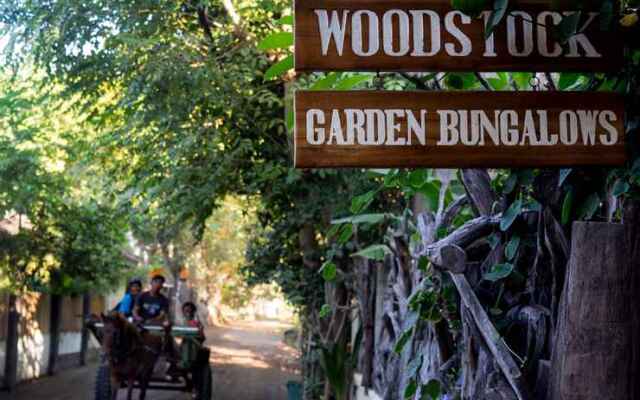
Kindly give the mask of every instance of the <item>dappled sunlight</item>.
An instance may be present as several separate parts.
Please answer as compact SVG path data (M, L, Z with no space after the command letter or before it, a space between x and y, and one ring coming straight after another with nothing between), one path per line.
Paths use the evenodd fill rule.
M231 364L240 365L245 367L258 368L270 368L270 365L261 359L259 355L253 351L219 346L211 346L213 361L220 365Z
M43 307L46 304L41 304L46 298L42 294L31 292L26 292L18 299L17 306L18 312L25 317L19 327L20 336L18 340L18 376L22 379L32 379L41 376L44 372L48 358L48 346L49 338L46 332L47 327L43 325L42 315L39 314L39 307Z
M261 320L259 321L236 321L228 326L209 329L208 336L215 339L209 345L211 352L211 361L218 369L232 366L244 369L268 369L273 372L277 371L287 374L299 374L299 351L283 342L283 332L292 326L279 321Z

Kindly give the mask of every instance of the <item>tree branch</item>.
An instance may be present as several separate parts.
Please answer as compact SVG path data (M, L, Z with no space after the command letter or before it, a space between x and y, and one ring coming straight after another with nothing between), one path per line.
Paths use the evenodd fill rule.
M208 39L209 39L213 44L214 40L211 29L211 24L209 20L206 6L201 6L197 8L198 21Z

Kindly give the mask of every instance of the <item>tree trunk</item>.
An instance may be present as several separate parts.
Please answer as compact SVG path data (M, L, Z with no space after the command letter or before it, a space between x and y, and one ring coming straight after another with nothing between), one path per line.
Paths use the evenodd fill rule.
M360 259L355 262L356 283L356 294L360 310L360 317L362 333L362 337L359 361L359 367L362 374L362 386L368 388L372 388L373 359L375 348L374 330L376 315L375 316L376 294L376 278L375 269L380 269L383 267L375 266L371 261L364 259Z
M634 388L638 382L637 365L634 361L640 332L634 324L637 305L632 301L640 290L637 277L638 258L631 258L633 249L637 254L639 235L629 233L629 244L625 239L625 228L622 224L583 222L575 222L573 228L570 259L559 311L557 335L553 353L549 394L549 400L630 400L638 398ZM628 226L633 222L626 221L628 233L637 228Z
M86 365L88 348L89 338L89 331L85 326L85 322L89 316L90 312L91 304L91 297L89 293L85 293L83 296L82 305L82 328L81 339L80 358L79 362L81 367L82 366Z
M61 317L60 319L62 301L62 297L57 294L52 294L50 300L51 302L50 307L50 335L49 358L47 374L51 376L55 374L56 363L59 350L60 327Z
M18 348L18 327L20 316L16 308L17 298L15 295L10 295L8 305L9 312L8 317L6 348L6 352L3 387L11 392L15 388L17 381L17 366L18 356L17 352Z

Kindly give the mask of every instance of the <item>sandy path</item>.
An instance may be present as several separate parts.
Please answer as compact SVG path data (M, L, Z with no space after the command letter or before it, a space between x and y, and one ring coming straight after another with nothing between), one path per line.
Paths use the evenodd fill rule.
M217 327L207 331L207 344L211 349L212 356L214 391L213 400L286 400L286 381L297 379L297 371L296 352L282 342L282 333L287 326L278 322L266 321L235 322L225 327ZM62 372L53 377L46 377L30 383L20 385L14 394L10 395L5 392L0 392L0 400L91 400L93 396L93 386L97 366L93 365L86 368L79 368ZM146 400L188 400L190 396L184 393L149 391ZM119 395L119 400L125 400L124 392Z

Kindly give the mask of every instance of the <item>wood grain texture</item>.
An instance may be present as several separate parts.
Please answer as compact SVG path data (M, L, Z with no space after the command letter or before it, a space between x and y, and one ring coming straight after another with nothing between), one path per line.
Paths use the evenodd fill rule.
M638 379L638 368L632 361L637 349L637 338L639 333L633 323L637 305L631 301L640 288L636 279L637 261L629 258L630 252L625 237L625 228L624 224L585 222L574 222L572 233L571 254L560 307L559 322L551 367L552 375L549 400L634 400L638 398L633 389Z
M549 0L535 0L512 2L512 8L494 32L495 55L485 54L484 17L470 19L463 24L462 15L454 16L452 22L471 42L471 51L458 55L452 54L463 49L455 31L447 28L445 22L447 14L453 11L448 0L296 0L295 5L295 70L300 71L529 71L535 72L576 71L590 72L619 70L623 62L623 43L617 31L600 31L600 16L592 20L583 32L593 46L598 56L587 57L581 46L578 53L568 57L570 45L565 46L559 56L552 51L558 48L552 33L553 17L546 17L545 24L541 24L537 19L540 13L549 11L557 3ZM371 10L378 16L379 50L371 55L357 54L352 45L354 38L363 37L363 50L370 50L369 20L366 16L362 18L362 36L352 33L353 15L359 10ZM316 12L325 9L329 16L335 11L341 24L346 23L343 52L339 54L335 41L329 44L326 54L323 54L320 20ZM398 10L409 15L408 28L403 35L399 26L400 17L396 14L390 21L393 48L399 54L394 56L384 50L383 15L390 10ZM432 23L428 17L423 19L423 41L415 40L414 30L421 31L410 10L432 10L440 17ZM431 24L440 32L440 47L431 48ZM433 54L419 55L413 52L419 43L425 43L425 49L434 49ZM533 45L529 53L524 44L526 28L532 30L531 41ZM400 35L406 38L410 49L407 53L400 51ZM512 35L508 34L509 14L514 18ZM509 48L509 37L515 44L516 53ZM581 27L587 22L588 14L584 12ZM551 50L547 53L539 51L541 47ZM518 16L517 12L524 12L532 18L522 15ZM452 51L446 52L446 45L452 46ZM341 19L346 11L346 21ZM597 5L594 9L599 10L601 2Z
M321 91L297 91L295 98L296 118L294 163L297 168L325 168L358 167L369 168L416 167L453 168L527 167L549 167L591 165L622 165L626 158L624 144L623 128L624 110L622 97L612 93L538 92L397 92L371 91L343 92ZM330 135L333 110L337 110L344 135L348 126L344 110L410 110L416 117L425 109L425 145L421 144L412 133L412 145L367 145L357 140L350 144L339 145ZM560 112L611 110L617 119L612 125L619 134L615 144L607 145L600 141L585 146L581 129L578 133L579 141L575 144L533 145L525 139L523 120L526 110L546 111L548 122L535 121L536 127L547 125L549 135L560 135ZM441 135L441 119L438 110L480 110L491 116L513 109L518 115L518 122L512 126L524 141L514 145L496 144L485 134L484 145L471 145L458 142L454 145L438 145ZM325 140L320 144L311 144L307 139L307 112L312 109L322 111L326 123L310 125L312 138L317 127L324 127ZM408 112L406 117L399 117L394 120L399 123L396 138L405 139L408 131ZM599 125L596 132L599 137L606 133ZM461 135L471 133L461 127ZM371 124L379 135L378 124Z

